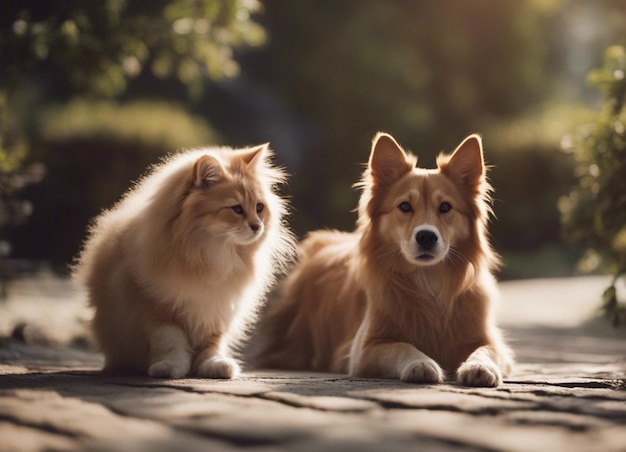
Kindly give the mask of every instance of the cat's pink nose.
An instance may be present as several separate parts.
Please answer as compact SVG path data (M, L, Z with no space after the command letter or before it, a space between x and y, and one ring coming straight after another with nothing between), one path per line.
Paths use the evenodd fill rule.
M250 223L249 225L252 231L256 233L257 232L260 230L261 226L259 223Z

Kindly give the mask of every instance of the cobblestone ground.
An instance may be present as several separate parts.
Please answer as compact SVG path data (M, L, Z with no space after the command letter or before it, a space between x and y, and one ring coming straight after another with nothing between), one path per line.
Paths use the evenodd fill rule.
M402 451L407 450L626 451L626 335L587 321L592 315L606 278L583 278L502 283L503 302L499 318L517 354L518 365L514 374L496 389L465 388L455 385L414 385L386 380L353 379L343 375L249 371L237 380L225 381L106 377L97 373L103 359L84 344L84 321L88 316L80 296L65 281L47 276L15 283L6 302L0 301L0 336L6 336L0 347L0 450L187 450Z

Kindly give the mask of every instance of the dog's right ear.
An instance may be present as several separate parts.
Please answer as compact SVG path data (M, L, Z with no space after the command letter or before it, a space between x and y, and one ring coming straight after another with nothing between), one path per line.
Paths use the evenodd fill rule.
M197 159L193 167L193 176L194 186L198 188L207 188L221 181L224 176L224 171L219 161L211 155L205 154Z
M405 174L413 169L414 165L407 157L404 151L392 136L388 134L380 132L374 137L369 162L369 166L372 177L377 184L390 185L394 183Z

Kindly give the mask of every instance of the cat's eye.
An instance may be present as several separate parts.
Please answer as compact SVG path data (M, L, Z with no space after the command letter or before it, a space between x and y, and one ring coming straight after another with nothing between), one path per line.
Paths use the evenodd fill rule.
M260 203L257 203L256 207L256 211L257 213L261 213L264 209L265 208L264 204Z
M447 202L442 202L439 207L439 212L441 213L445 213L449 212L452 208L451 204Z
M405 213L411 212L412 211L412 207L410 203L405 201L406 202L401 202L398 206L399 210Z
M242 206L240 205L234 205L236 206L232 206L231 208L236 214L241 215L244 213L244 210Z

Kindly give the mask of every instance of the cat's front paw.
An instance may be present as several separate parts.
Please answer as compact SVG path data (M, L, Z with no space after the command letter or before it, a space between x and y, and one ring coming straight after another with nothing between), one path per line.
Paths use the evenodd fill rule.
M491 362L474 361L470 360L462 364L457 371L457 379L459 383L466 386L483 387L495 387L502 383L502 373L495 363Z
M179 360L161 360L150 365L148 372L149 376L156 378L183 378L189 373L190 365L187 361Z
M400 380L411 383L441 383L444 379L444 373L438 364L434 360L431 359L427 360L422 360L409 363L402 371L400 375Z
M229 379L236 378L240 372L240 367L234 359L224 356L215 356L201 362L197 368L197 374L199 377L219 379Z

